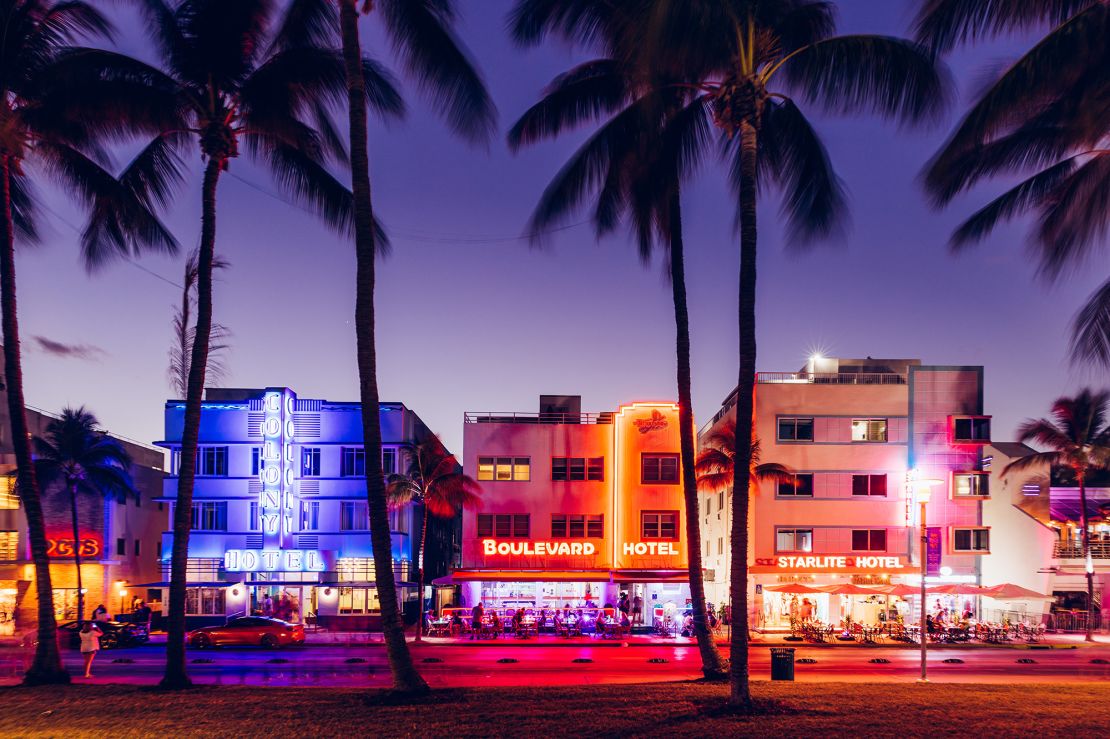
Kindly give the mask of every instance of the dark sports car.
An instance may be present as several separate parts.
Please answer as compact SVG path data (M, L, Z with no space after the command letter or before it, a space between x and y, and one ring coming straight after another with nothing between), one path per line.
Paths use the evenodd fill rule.
M102 633L100 640L100 648L107 649L132 646L149 641L149 635L145 624L138 624L113 621L97 621L93 622ZM58 625L59 635L59 645L78 650L80 646L79 627L78 622L72 621L63 623Z
M290 623L278 619L256 616L231 618L225 625L199 628L190 632L187 636L187 643L194 647L201 648L217 646L252 646L273 647L304 644L305 634L303 625Z

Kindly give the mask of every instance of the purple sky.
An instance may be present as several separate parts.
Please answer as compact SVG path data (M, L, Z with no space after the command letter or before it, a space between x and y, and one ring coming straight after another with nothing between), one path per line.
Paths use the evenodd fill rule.
M372 131L372 177L377 209L390 230L395 251L379 270L378 376L383 399L406 402L457 452L464 410L535 411L539 393L582 394L584 410L614 409L621 401L674 398L673 312L660 264L644 269L624 237L596 243L588 224L560 231L542 252L517 239L544 185L585 134L510 155L499 137L486 150L469 148L447 133L428 101L407 84L408 121ZM851 194L853 228L846 240L798 255L784 252L775 196L765 196L760 209L759 369L793 371L817 348L830 355L918 357L931 364L985 364L987 412L995 416L995 439L1006 439L1023 417L1044 414L1052 399L1090 380L1066 362L1067 325L1103 274L1082 274L1052 288L1035 281L1021 226L1001 230L978 250L957 259L944 247L954 224L1000 190L997 184L973 193L939 215L925 205L915 177L952 125L957 111L932 130L908 131L868 118L829 118L807 108ZM217 251L232 263L217 279L215 315L234 332L226 386L290 386L303 397L357 400L353 326L353 252L305 213L258 191L276 192L264 171L237 159L220 184ZM50 214L45 244L18 257L27 403L55 412L67 404L86 404L110 430L145 442L161 438L170 324L179 290L132 265L120 263L88 278L79 266L73 228ZM731 230L733 209L720 166L713 161L684 195L696 419L704 423L735 384L737 242ZM509 0L466 3L462 34L484 72L506 130L554 75L586 57L557 44L524 52L513 47L503 30ZM906 33L911 2L842 2L841 32ZM1021 38L959 54L950 60L965 100L985 69L1017 54L1029 41ZM169 220L186 252L196 245L199 229L199 158ZM178 283L184 257L145 257L142 266ZM49 193L47 204L72 225L82 219L61 194ZM394 65L378 32L367 23L363 38L369 50ZM40 347L36 335L81 349L63 358ZM145 40L129 38L124 50L143 55Z

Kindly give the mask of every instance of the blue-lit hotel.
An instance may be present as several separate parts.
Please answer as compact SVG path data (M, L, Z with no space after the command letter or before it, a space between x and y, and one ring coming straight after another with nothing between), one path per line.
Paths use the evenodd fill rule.
M377 626L379 610L368 524L364 455L360 403L298 398L288 387L253 390L208 388L203 405L189 547L187 613L190 625L221 622L229 615L268 612L294 622L306 621L334 630L360 630ZM394 573L407 616L417 613L416 558L421 507L408 505L390 512ZM400 402L380 404L384 473L405 471L407 448L431 434L419 417ZM458 554L458 521L429 521L426 582L444 573ZM173 504L177 490L184 403L175 399L165 405L165 440L159 443L171 451L170 473L164 484L164 501ZM161 545L164 577L167 582L173 531L165 531Z

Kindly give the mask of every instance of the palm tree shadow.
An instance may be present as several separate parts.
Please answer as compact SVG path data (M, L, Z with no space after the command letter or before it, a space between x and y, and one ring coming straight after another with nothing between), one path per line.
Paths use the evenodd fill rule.
M810 716L835 715L834 711L808 708L802 709L781 701L768 699L755 699L751 708L743 709L730 706L719 698L692 700L695 707L693 711L675 714L657 724L659 728L676 728L710 719L734 719L740 721L747 719L753 721L770 716Z

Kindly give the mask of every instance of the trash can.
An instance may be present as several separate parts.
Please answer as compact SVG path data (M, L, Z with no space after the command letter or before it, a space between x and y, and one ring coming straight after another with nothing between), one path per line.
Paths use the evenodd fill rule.
M795 649L788 647L773 647L771 650L771 680L777 680L794 681L794 657Z

